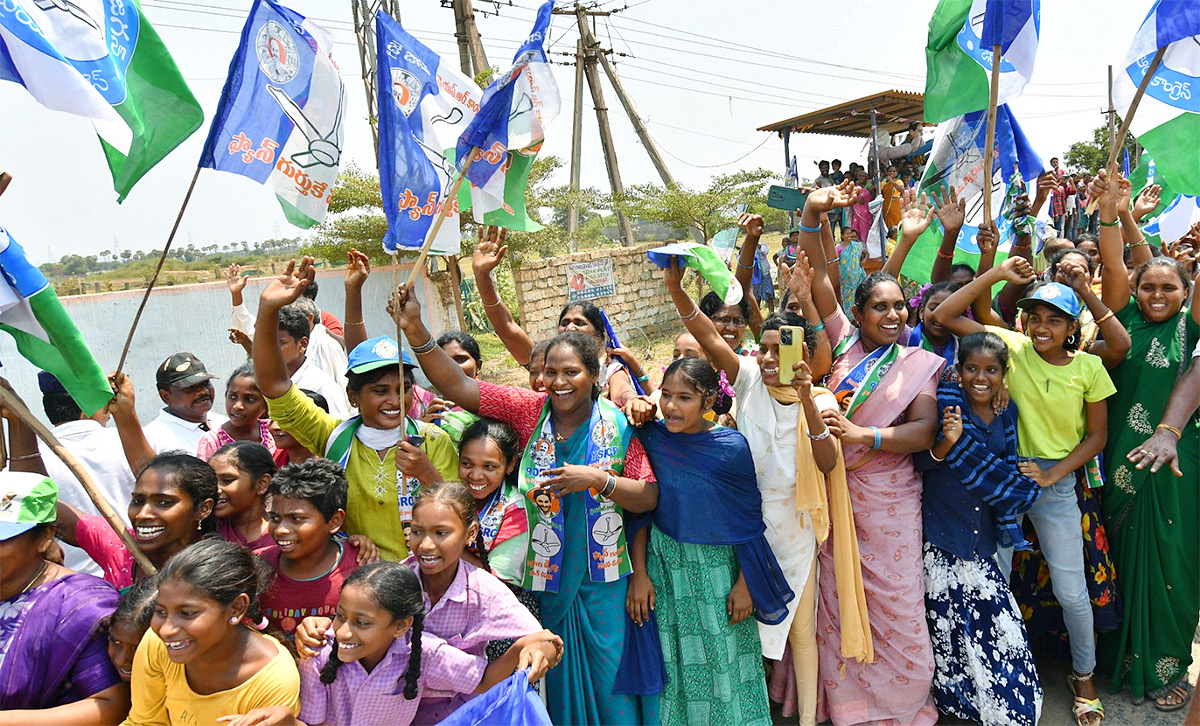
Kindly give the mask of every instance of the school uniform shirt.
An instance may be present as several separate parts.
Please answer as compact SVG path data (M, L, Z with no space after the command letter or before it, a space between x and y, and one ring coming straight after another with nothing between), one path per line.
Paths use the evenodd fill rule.
M339 387L332 377L313 363L308 356L291 377L291 382L301 389L309 390L320 394L328 401L330 414L344 420L353 415L344 386Z
M107 429L91 418L62 423L53 427L52 431L65 448L73 454L90 474L95 485L125 524L129 526L128 507L135 479L123 452L119 436L115 429ZM95 506L76 477L45 443L39 440L38 445L48 475L58 486L60 499L83 512L95 512ZM65 556L64 563L66 568L103 578L103 570L83 549L60 542Z
M300 678L294 658L276 639L262 634L278 651L273 659L244 683L232 689L206 695L196 694L188 683L184 665L170 661L165 644L153 630L148 630L136 650L131 685L132 707L122 726L145 726L149 724L172 724L201 725L214 724L223 716L248 713L251 709L283 705L297 713L300 708Z
M341 664L333 684L321 683L320 673L328 662L335 641L333 629L327 632L325 645L315 658L300 661L301 697L300 720L305 723L332 726L367 724L384 724L403 726L413 723L422 700L429 692L473 693L481 680L487 665L487 657L468 655L425 629L420 638L420 671L415 699L405 699L406 678L412 649L411 631L394 641L381 661L368 673L358 661Z
M469 654L486 658L486 648L490 641L515 639L543 630L540 623L498 577L460 559L456 576L437 604L431 604L428 594L424 594L426 612L424 630L444 639L451 645ZM423 723L439 723L472 697L477 681L471 688L454 692L427 692L421 700L418 722ZM420 570L415 555L404 560L419 576Z
M364 534L370 537L379 548L382 558L389 561L402 561L408 553L399 515L399 504L393 452L395 447L389 449L381 459L378 454L355 437L351 445L345 473L349 484L347 514L343 530L349 534ZM320 409L294 385L282 396L275 399L267 398L269 412L272 419L309 451L323 455L329 438L342 419ZM418 433L425 439L421 447L445 481L458 480L458 453L449 436L436 426L419 421L414 421Z
M210 431L217 429L228 420L224 415L210 411L203 423L192 422L174 415L164 408L155 419L143 427L143 432L152 449L158 454L179 449L194 456L197 452L201 438Z
M262 553L263 559L270 564L276 574L273 584L260 598L260 609L271 624L292 635L301 620L309 616L334 617L344 581L358 568L358 549L346 541L341 541L342 550L339 559L331 570L323 576L310 580L296 580L287 576L280 568L281 553L277 547Z
M1100 357L1077 351L1068 365L1060 366L1049 364L1038 355L1030 338L1024 334L988 325L987 330L1003 338L1010 352L1009 368L1005 380L1012 397L1023 413L1018 430L1018 452L1019 456L1061 460L1070 454L1083 439L1086 433L1085 403L1101 401L1117 391Z

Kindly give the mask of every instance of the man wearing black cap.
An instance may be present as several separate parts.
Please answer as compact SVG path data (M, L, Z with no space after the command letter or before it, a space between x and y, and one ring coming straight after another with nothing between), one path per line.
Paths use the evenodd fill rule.
M209 373L202 362L190 352L179 352L170 357L157 369L156 380L159 395L165 406L156 419L144 427L145 436L156 453L173 450L181 450L195 454L200 440L205 433L223 424L228 418L210 411L216 396L211 381L215 376Z
M128 526L128 504L134 484L134 476L122 451L122 445L116 430L104 427L110 415L103 409L91 417L87 417L59 381L50 373L42 371L38 376L44 411L53 428L54 435L80 462L91 475L94 482L117 513ZM58 486L60 500L83 511L94 512L94 505L75 476L47 446L39 440L39 447L47 474ZM100 567L81 549L62 543L67 568L101 577L103 573Z

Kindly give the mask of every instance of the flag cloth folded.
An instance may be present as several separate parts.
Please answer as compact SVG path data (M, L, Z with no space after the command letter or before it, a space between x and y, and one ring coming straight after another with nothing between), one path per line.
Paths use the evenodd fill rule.
M935 189L940 196L948 194L948 188L953 185L959 199L966 199L966 219L956 245L953 262L968 264L977 269L980 255L977 240L978 231L983 221L983 145L985 141L986 111L978 111L939 125L929 160L918 188L921 194ZM1047 167L1033 148L1007 106L997 107L995 130L993 176L990 187L993 213L1000 233L996 264L1005 258L1014 238L1010 225L1001 223L1006 212L1005 205L1009 180L1018 172L1025 179L1036 179ZM928 282L943 232L940 221L936 221L915 242L902 269L903 274L920 282Z
M478 111L483 90L406 31L381 9L376 16L380 183L389 228L382 243L386 252L393 253L399 248L421 248L437 215L443 212L444 197L457 171L455 161L457 139ZM457 200L429 250L436 254L457 254L460 250L459 204Z
M304 229L323 221L337 177L343 147L345 94L340 74L332 53L333 39L325 29L273 0L255 0L241 34L240 44L230 64L227 80L200 161L200 166L247 176L275 192L289 223Z
M710 247L694 242L677 242L646 251L649 260L659 268L664 269L670 265L671 258L677 256L681 258L685 266L696 270L722 299L725 304L736 305L742 301L742 292L741 285L737 283L730 269L720 258L716 251Z
M457 145L457 158L460 169L466 160L466 154L473 148L479 149L466 176L470 184L470 202L476 222L525 231L535 231L541 227L528 217L525 200L529 174L544 139L544 128L559 115L561 101L543 46L549 29L554 0L548 0L539 8L532 32L515 54L512 68L495 79L483 94L479 110L459 139ZM465 197L460 194L460 206Z
M1120 71L1114 80L1113 100L1118 113L1124 118L1153 58L1161 47L1167 49L1130 123L1130 130L1145 149L1157 161L1157 171L1173 181L1177 193L1200 195L1200 94L1192 90L1200 88L1200 37L1200 4L1190 0L1157 0L1135 35Z
M1143 233L1151 244L1173 243L1189 233L1192 225L1200 221L1200 197L1188 195L1176 195L1163 212L1143 227Z
M113 394L102 369L94 358L85 340L42 273L28 261L24 251L7 230L0 226L0 328L12 336L21 355L39 369L53 373L86 415L91 416L108 404Z
M926 51L927 77L924 98L924 122L938 123L975 111L986 110L989 105L993 47L1000 44L1002 51L999 79L998 104L1004 104L1019 96L1032 75L1040 31L1040 0L940 0L930 20Z
M202 125L203 112L162 41L134 1L77 0L73 2L37 0L5 0L0 3L0 79L22 84L42 106L91 119L95 127L112 175L119 202L124 200L139 179Z

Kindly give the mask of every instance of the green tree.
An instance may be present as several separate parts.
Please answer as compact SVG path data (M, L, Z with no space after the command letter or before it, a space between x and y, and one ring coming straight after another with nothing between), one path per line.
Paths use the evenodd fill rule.
M1083 141L1072 143L1064 158L1067 167L1080 170L1089 173L1094 173L1105 166L1108 159L1110 148L1108 124L1093 129L1091 141ZM1132 164L1136 164L1139 155L1136 150L1136 143L1132 135L1127 135L1124 141L1124 149L1129 151ZM1120 128L1121 120L1118 116L1115 121L1115 128Z
M623 196L613 200L614 206L629 216L663 223L680 230L698 229L706 241L711 239L715 233L736 223L736 207L741 204L754 206L763 203L767 183L777 177L773 172L761 168L715 176L705 190L697 191L679 184L664 185L642 184L629 187Z

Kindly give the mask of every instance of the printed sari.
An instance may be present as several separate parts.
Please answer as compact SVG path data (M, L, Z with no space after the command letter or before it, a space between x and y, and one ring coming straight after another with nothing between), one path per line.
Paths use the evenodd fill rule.
M938 716L929 692L934 673L934 659L925 616L925 593L922 558L921 475L915 470L911 455L894 453L846 443L844 453L875 655L875 661L863 663L842 657L840 643L840 619L833 563L832 538L821 548L817 622L820 682L817 719L843 724L893 720L907 724L934 724ZM851 420L860 425L884 428L903 423L905 410L920 394L935 399L944 360L920 348L897 346L896 357L887 370L879 373L876 388L865 398L856 395ZM829 385L837 396L837 388L868 355L860 342L853 342L835 359ZM831 340L839 343L851 335L854 330L839 309L826 322Z
M1125 456L1152 434L1165 409L1176 380L1193 364L1190 355L1200 333L1186 307L1172 319L1159 323L1146 322L1133 301L1118 316L1130 334L1132 347L1124 361L1109 372L1118 392L1109 399L1108 444L1105 453L1107 480L1103 495L1112 558L1119 576L1126 615L1118 627L1098 639L1098 665L1112 677L1112 691L1128 688L1135 699L1160 697L1187 676L1200 607L1200 572L1195 563L1200 547L1200 493L1195 485L1200 474L1200 418L1194 416L1187 422L1177 448L1182 479L1165 467L1156 473L1136 468Z

